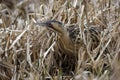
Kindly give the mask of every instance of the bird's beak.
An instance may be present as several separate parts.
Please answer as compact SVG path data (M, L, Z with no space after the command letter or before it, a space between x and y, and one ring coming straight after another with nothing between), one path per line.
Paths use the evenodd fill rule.
M61 27L62 26L55 25L57 26L50 24L53 22L50 21L46 21L48 22L41 22L37 23L39 22L34 23L42 27L46 27L48 29L58 33L63 34L64 31L63 30ZM57 24L58 24L58 23L57 22Z
M40 26L49 28L54 29L54 27L52 25L51 26L49 22L40 22L38 23L39 22L35 23Z
M38 24L38 22L34 24L45 27L48 27L48 24L44 22L39 22Z
M48 28L48 29L53 31L56 32L57 30L51 25L47 22L38 22L40 23L36 22L38 23L34 23L40 26Z

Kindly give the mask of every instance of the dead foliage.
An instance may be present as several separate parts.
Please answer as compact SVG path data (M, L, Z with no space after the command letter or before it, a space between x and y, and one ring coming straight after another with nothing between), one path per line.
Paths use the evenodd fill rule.
M119 75L120 69L120 30L120 0L0 0L0 80L60 80L100 80L118 80L120 79ZM35 24L35 22L45 22L51 20L57 20L63 24L63 32L65 31L67 32L66 36L60 35L56 32L48 29L48 28L40 26ZM69 40L73 43L68 44ZM73 55L68 55L71 54Z

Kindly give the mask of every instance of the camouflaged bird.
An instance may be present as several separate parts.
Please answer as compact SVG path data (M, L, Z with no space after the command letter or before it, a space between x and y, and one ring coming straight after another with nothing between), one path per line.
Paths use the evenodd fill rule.
M41 26L45 27L49 30L51 30L59 35L57 35L58 37L56 38L58 38L56 43L57 43L59 50L59 52L56 51L57 55L56 53L54 56L56 60L55 64L57 63L58 66L62 68L63 73L70 74L71 71L73 71L74 73L75 69L76 64L77 66L78 54L79 48L82 46L81 43L83 44L85 43L81 40L80 35L81 35L80 33L80 29L78 25L77 24L69 26L68 25L68 29L65 28L63 23L60 22L55 20L51 20L46 22L35 23ZM99 38L97 30L93 28L91 28L89 29L84 31L85 36L86 34L86 40L89 39L91 39L92 43L92 46L94 46L90 49L93 49L97 47L99 43ZM89 35L89 37L87 37L88 33ZM60 52L61 54L58 53ZM50 70L52 71L54 70ZM54 72L50 72L52 73Z
M50 21L38 23L37 24L41 26L47 27L48 29L54 31L52 32L58 33L59 38L57 43L59 44L61 49L68 54L76 55L78 50L80 49L78 48L82 45L80 44L82 40L81 41L80 34L81 36L80 31L80 29L78 25L77 24L69 26L68 30L67 28L66 30L64 26L61 22L54 20L50 20ZM93 45L92 43L93 48L96 48L99 43L99 32L96 28L92 27L90 28L89 29L84 31L84 32L86 36L86 40L88 38L92 39ZM89 35L89 37L87 37L88 33Z
M48 29L54 31L52 32L58 33L58 41L57 39L58 42L57 43L64 52L66 52L66 54L73 54L71 55L75 54L75 50L74 43L72 41L70 35L69 37L69 32L65 29L63 24L61 22L53 20L52 20L45 22L41 23L37 23L38 25L47 27Z

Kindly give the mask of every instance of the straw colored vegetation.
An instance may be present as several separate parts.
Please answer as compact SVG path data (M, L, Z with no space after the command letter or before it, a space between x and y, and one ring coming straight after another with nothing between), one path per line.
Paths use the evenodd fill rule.
M0 0L0 80L120 80L120 0ZM60 33L55 28L51 30L48 26L44 27L35 23L51 21L52 20L60 21L62 26L56 26L61 29Z

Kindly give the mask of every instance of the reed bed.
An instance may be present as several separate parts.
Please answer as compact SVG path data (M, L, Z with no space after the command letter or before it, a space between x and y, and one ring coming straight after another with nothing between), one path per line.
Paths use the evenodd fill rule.
M0 11L0 80L120 80L120 23L120 0L0 0ZM71 56L64 61L68 66L74 66L74 72L70 69L66 70L67 68L63 69L59 66L62 60L61 51L59 51L57 43L57 39L58 35L54 32L35 24L35 22L44 22L50 20L55 20L59 21L63 23L65 29L71 29L72 25L79 25L79 31L80 45L79 50L75 53L77 53L77 64L73 64ZM91 32L87 30L91 28L95 28L99 35L94 35L96 34ZM67 70L72 73L70 75L64 74ZM97 37L98 41L90 39L95 37L93 36Z

